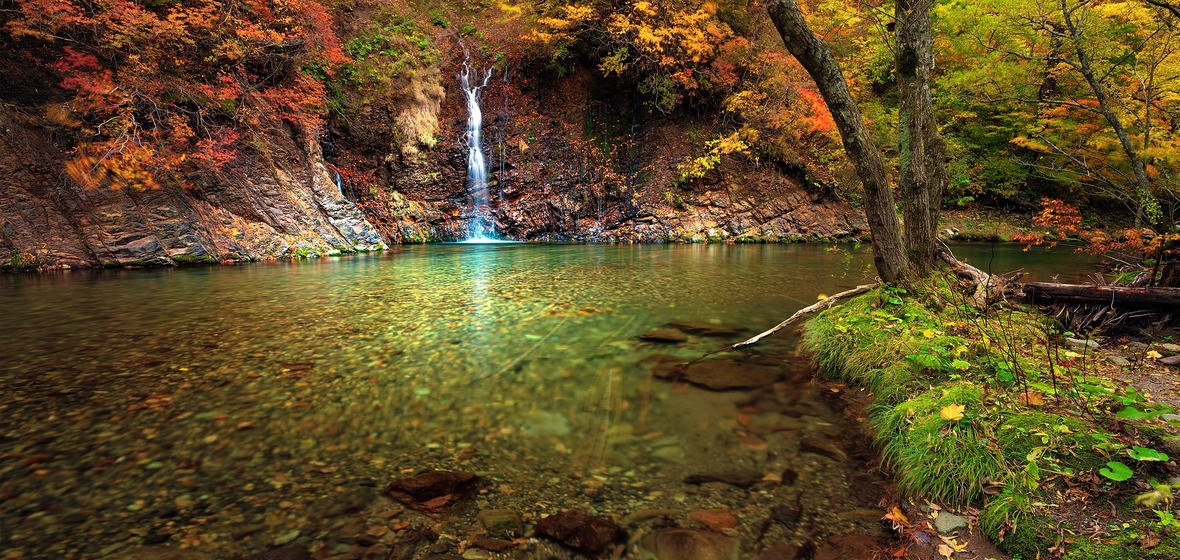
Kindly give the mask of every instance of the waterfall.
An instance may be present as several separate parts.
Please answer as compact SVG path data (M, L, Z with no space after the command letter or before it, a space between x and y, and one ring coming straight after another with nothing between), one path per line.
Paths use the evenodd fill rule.
M492 68L486 70L482 80L477 85L478 74L472 77L472 70L468 61L464 61L460 74L461 86L466 100L468 115L465 139L467 150L467 187L471 200L470 221L468 227L468 242L477 242L494 240L496 235L494 222L491 217L490 203L487 185L487 169L483 152L481 135L482 115L480 104L482 90L486 87L492 74Z

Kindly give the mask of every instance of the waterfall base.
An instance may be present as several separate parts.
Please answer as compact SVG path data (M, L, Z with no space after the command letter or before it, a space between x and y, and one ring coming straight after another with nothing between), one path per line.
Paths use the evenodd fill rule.
M455 242L458 244L511 244L524 243L520 241L497 239L488 237L482 234L478 234L470 238Z

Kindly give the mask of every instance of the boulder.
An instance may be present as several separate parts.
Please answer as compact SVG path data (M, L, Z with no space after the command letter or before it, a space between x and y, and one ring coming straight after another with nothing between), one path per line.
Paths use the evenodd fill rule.
M480 481L479 477L471 472L430 471L416 476L396 480L386 489L386 493L395 500L413 509L427 513L440 513L475 489Z
M773 383L779 379L779 372L774 368L732 360L707 360L693 364L686 368L682 379L695 385L715 391L740 390L762 387Z
M664 528L655 531L641 539L640 546L657 560L738 560L741 543L736 539L704 530L677 528Z
M599 554L624 537L624 532L619 526L604 518L592 515L582 510L575 509L566 511L541 519L537 524L537 533L550 538L576 551L591 555Z

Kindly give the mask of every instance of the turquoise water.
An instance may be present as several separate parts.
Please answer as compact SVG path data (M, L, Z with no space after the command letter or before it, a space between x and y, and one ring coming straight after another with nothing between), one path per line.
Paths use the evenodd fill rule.
M460 465L493 473L515 501L545 502L554 472L645 479L648 490L676 484L686 472L744 461L694 439L718 425L709 414L733 408L709 395L678 396L670 385L650 381L648 357L666 352L689 359L737 340L696 337L676 346L642 341L635 336L677 320L738 324L758 333L818 298L865 282L872 275L867 251L842 245L612 246L510 244L413 246L367 256L191 269L82 271L0 276L3 361L0 366L1 517L0 552L19 550L27 557L115 557L141 542L180 542L229 551L235 527L261 522L268 539L291 523L314 524L316 506L355 486L379 487L395 473ZM1009 246L963 245L955 250L982 268L1004 271L1025 264L1041 279L1078 279L1093 263L1066 252L1028 254ZM791 355L792 337L783 333L758 348L788 368L805 367ZM602 508L624 511L629 505L604 499ZM294 504L276 515L276 503Z

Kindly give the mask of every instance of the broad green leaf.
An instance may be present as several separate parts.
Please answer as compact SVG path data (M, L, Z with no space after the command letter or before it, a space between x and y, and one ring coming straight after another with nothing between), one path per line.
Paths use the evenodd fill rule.
M1124 481L1129 479L1133 474L1130 468L1122 462L1114 461L1106 463L1108 468L1103 468L1099 470L1099 474L1113 481Z

